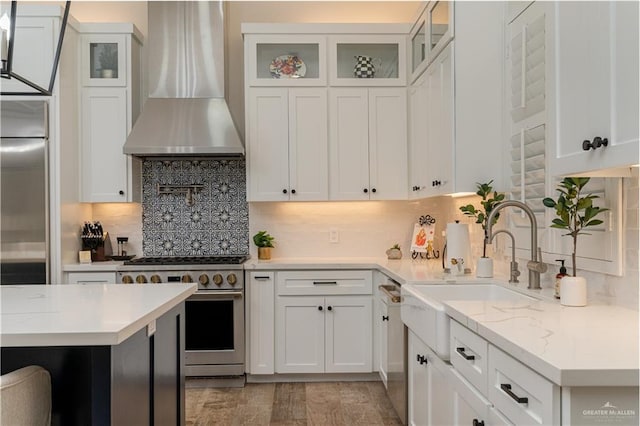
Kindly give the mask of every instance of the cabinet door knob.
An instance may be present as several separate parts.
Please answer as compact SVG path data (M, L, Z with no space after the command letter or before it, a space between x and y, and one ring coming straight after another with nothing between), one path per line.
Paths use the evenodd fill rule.
M119 190L118 194L120 195L124 195L125 194L123 190Z
M376 188L372 188L372 192L375 193L377 192Z
M382 321L389 321L389 317L388 316L384 316L383 314L382 319Z
M479 421L478 419L474 418L472 424L474 426L485 426L485 425L484 421Z
M328 311L332 311L332 306L328 306L327 309Z
M291 192L292 194L296 194L296 190L294 189L292 189Z
M592 142L588 140L584 140L582 144L582 149L585 151L589 151L590 149L594 149L594 150L602 146L606 147L607 145L608 147L608 139L606 138L602 138L598 136L594 138Z
M287 194L288 190L287 192L287 189L283 189L282 193L285 194Z
M421 365L428 364L428 361L426 357L422 355L418 354L417 355L417 363L418 361Z
M364 193L368 193L368 189L366 187L363 191Z
M318 310L321 311L323 311L323 307L322 306L318 306Z

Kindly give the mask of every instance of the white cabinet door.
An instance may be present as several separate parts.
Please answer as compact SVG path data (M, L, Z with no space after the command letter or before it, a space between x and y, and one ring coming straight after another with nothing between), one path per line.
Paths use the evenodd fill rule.
M116 281L116 276L115 272L70 272L67 276L67 284L114 284Z
M58 35L58 19L49 17L27 17L17 16L16 23L16 35L14 45L12 71L45 89L49 86ZM2 92L24 92L33 93L34 89L14 79L2 79ZM20 12L20 7L18 7L18 15Z
M453 401L453 420L452 424L461 425L478 425L483 421L487 425L492 424L487 421L489 417L489 410L492 404L456 371L452 371Z
M371 200L406 200L408 195L407 148L407 106L406 89L389 88L385 89L369 89L369 188Z
M387 351L388 343L388 306L382 299L378 299L379 314L374 320L378 328L378 347L379 373L384 386L387 387L388 373L388 349Z
M248 138L247 143L248 201L285 201L289 199L288 193L289 189L288 127L288 89L268 88L250 89L248 106L247 125Z
M382 89L366 89L332 89L330 93L330 200L390 200L407 198L407 111L406 88Z
M275 370L274 354L275 334L274 326L275 318L275 298L274 272L250 272L249 276L248 285L246 289L247 345L247 365L249 374L274 374Z
M427 165L428 156L427 151L427 137L428 131L427 118L428 114L427 107L428 100L427 87L427 74L423 73L413 85L408 90L408 99L409 108L408 113L409 143L409 184L410 188L409 195L409 199L416 199L424 197L427 186L429 171Z
M429 424L428 406L429 388L429 381L428 362L426 359L428 348L412 331L409 331L408 337L408 424L412 426L423 426Z
M426 70L427 100L427 162L426 166L429 172L429 176L425 195L429 196L446 194L454 191L455 185L453 173L454 152L453 125L454 121L453 98L453 42L451 42L438 56Z
M369 200L369 139L368 94L367 89L330 89L329 117L330 129L330 158L329 162L330 174L330 200Z
M328 149L327 94L326 89L289 89L289 150L288 154L289 162L289 183L290 201L319 201L328 199Z
M555 2L555 76L556 112L555 151L551 157L551 171L553 176L567 176L572 173L591 172L600 169L622 167L638 163L639 150L638 99L639 85L638 72L639 38L638 21L638 2ZM584 141L593 142L596 137L607 140L609 145L591 149L583 150Z
M325 301L326 366L325 371L329 373L352 372L372 372L372 300L370 296L340 296L338 297L327 297Z
M128 157L122 153L122 147L126 139L129 127L127 105L127 89L121 88L85 88L82 92L82 160L83 179L81 183L82 187L82 201L87 202L123 202L130 201L128 167L127 168Z
M325 371L325 310L323 297L295 297L288 296L277 298L276 307L276 373L321 373Z

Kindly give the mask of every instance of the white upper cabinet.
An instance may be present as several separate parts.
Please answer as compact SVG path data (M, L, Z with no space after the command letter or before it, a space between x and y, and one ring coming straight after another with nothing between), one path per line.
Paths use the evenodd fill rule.
M409 158L409 199L422 198L428 185L429 171L427 164L428 159L427 148L427 138L428 126L427 122L428 112L427 107L429 100L427 93L427 73L423 73L408 90L408 100Z
M638 164L639 152L638 67L639 43L638 2L601 1L597 2L554 2L554 24L555 38L554 73L557 78L554 85L555 97L555 150L550 157L551 174L555 176L565 176L580 173L597 176L602 169L623 168L630 165ZM615 171L608 171L602 175L616 175ZM625 169L621 169L622 176L629 172Z
M330 145L330 194L329 198L333 200L399 200L407 198L407 108L406 89L402 88L369 89L363 88L330 89L329 111Z
M125 23L81 24L80 70L82 83L81 91L81 141L82 161L80 165L82 171L81 202L139 202L141 197L141 160L124 154L122 150L127 137L141 109L140 54L141 50L140 33L134 25Z
M404 86L406 82L406 36L389 34L382 35L372 34L365 35L337 35L329 37L329 81L331 86Z
M258 88L250 90L247 122L248 128L247 141L249 201L319 201L328 199L328 174L327 97L325 88L294 89L278 88Z
M245 61L247 83L252 86L326 86L326 36L320 35L305 35L301 34L281 35L276 34L260 35L249 34L245 36Z

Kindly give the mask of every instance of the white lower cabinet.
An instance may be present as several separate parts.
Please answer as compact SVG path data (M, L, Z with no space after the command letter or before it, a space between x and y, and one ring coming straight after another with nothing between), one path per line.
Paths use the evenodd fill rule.
M372 372L372 301L370 296L297 297L279 296L276 305L276 373L317 373Z
M378 370L382 381L386 389L387 386L388 376L388 353L387 349L388 339L388 306L382 299L378 299L377 303L378 305L378 314L375 318L375 323L377 323L378 341Z
M369 373L373 371L373 334L372 271L351 271L339 270L337 271L284 271L276 273L275 330L275 373Z
M408 424L416 426L435 425L446 425L455 424L453 417L453 392L451 374L451 367L446 364L423 342L410 330L408 336Z
M71 284L112 284L116 283L116 272L67 272L67 278L66 283Z
M247 349L246 353L247 357L246 363L247 372L251 374L274 374L275 368L274 327L275 315L274 305L275 301L275 281L274 272L252 272L247 274L247 286L245 290L246 319L247 329L246 333Z

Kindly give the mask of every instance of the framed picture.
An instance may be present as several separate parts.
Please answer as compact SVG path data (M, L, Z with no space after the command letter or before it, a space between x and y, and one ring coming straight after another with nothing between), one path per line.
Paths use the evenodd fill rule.
M435 230L435 227L432 225L421 225L417 223L414 226L413 234L411 244L411 251L422 253L426 253L430 242L433 242Z

